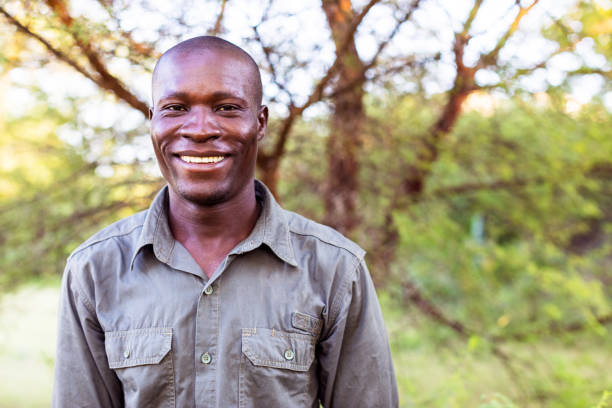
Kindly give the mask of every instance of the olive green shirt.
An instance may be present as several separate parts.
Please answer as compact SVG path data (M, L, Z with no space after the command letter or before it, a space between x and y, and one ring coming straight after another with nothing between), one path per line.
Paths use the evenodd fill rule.
M166 186L157 196L149 209L120 221L99 232L74 251L68 260L62 284L53 402L53 407L319 407L319 402L325 407L394 407L398 406L395 379L387 337L375 291L364 261L364 251L335 231L281 208L264 185L256 181L256 195L263 205L262 212L251 234L233 249L209 279L184 247L174 239L168 224L168 195Z

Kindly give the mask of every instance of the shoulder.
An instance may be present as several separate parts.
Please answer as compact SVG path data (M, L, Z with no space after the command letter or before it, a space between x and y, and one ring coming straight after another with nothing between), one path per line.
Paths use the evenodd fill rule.
M63 285L67 290L63 296L70 293L79 298L91 312L95 311L96 287L101 284L108 285L108 278L113 275L112 271L121 270L129 261L140 236L140 232L146 215L146 210L118 221L99 231L76 248L68 258L63 276Z
M315 243L325 248L330 255L344 256L355 260L355 262L359 262L363 260L365 252L361 247L331 227L318 223L305 217L291 211L283 210L285 214L290 235L297 240Z
M285 210L291 243L298 266L310 276L312 287L318 287L325 295L326 308L322 315L326 322L326 327L332 327L340 314L342 308L350 304L361 304L363 289L372 283L364 260L365 252L361 247L334 229L289 211Z
M145 210L115 222L111 224L94 234L75 249L70 255L68 259L68 263L74 262L77 259L83 260L94 252L108 252L114 249L120 250L120 247L137 240L139 236L146 217L147 210Z

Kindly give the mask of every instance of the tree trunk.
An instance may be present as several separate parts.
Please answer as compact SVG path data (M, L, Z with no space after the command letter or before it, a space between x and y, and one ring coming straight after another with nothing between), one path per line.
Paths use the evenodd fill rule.
M352 25L355 16L350 0L321 0L336 48L336 52L339 63L334 89L343 91L335 93L331 100L333 109L330 125L330 133L327 144L327 158L329 169L328 178L324 191L324 200L326 213L324 222L345 234L351 232L358 223L359 219L356 209L358 191L359 161L361 134L365 118L365 112L363 102L364 64L357 53Z
M259 171L260 171L259 176L260 180L266 185L277 200L281 200L278 195L279 168L280 160L272 157L266 157L264 158L258 158L257 166Z

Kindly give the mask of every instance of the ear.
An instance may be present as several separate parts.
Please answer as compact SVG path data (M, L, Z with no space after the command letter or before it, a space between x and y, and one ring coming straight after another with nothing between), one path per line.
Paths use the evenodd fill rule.
M152 120L153 114L153 107L149 107L148 114L149 112L148 119L151 120Z
M268 109L266 105L261 105L257 114L258 125L257 138L258 141L262 140L265 135L265 132L267 128L268 116Z

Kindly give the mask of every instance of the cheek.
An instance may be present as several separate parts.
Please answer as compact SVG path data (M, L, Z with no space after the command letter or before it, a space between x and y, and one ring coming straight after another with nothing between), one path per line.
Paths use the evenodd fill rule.
M151 125L151 131L150 133L153 146L157 153L161 153L170 141L171 127L170 127L158 122L153 122Z
M235 128L227 133L238 135L240 136L236 138L236 142L242 145L245 149L250 148L258 143L258 137L257 128L256 124L248 123Z

